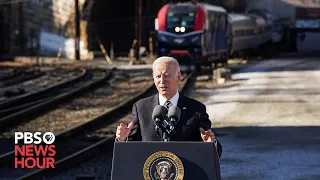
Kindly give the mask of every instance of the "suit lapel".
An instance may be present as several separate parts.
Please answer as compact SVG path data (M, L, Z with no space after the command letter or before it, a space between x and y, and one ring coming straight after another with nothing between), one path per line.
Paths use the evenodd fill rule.
M184 119L184 117L187 111L187 107L185 102L185 98L184 96L180 94L178 102L178 107L180 108L181 112L180 119L179 121Z
M177 105L180 109L181 111L180 118L175 131L172 137L171 138L172 141L182 140L186 137L183 136L183 126L184 126L186 122L185 116L187 113L186 98L182 95L180 94L179 96L178 105Z
M148 106L149 113L152 114L153 112L153 108L154 110L155 106L159 105L159 94L158 93L154 95L152 99L151 97L151 106Z
M153 108L154 110L155 106L159 105L159 95L158 93L156 94L152 97L150 101L150 105L147 108L149 112L148 120L151 121L149 120L153 121L152 118ZM151 122L150 127L151 130L152 128L152 132L149 138L149 140L157 141L161 141L161 138L159 138L154 128L154 122Z

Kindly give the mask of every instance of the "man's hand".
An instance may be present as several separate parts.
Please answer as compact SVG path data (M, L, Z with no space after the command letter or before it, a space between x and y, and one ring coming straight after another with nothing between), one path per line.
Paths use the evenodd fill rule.
M202 138L204 142L214 142L216 141L215 136L211 129L209 129L206 131L202 128L200 128L200 133Z
M120 141L125 141L125 140L128 136L129 135L134 124L132 121L128 126L127 128L123 123L119 123L121 124L117 127L116 135L116 139Z

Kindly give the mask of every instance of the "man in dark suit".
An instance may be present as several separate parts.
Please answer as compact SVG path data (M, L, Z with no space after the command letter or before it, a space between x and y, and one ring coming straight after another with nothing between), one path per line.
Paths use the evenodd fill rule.
M220 158L222 151L222 147L216 139L214 134L211 129L211 122L206 111L205 105L200 102L182 95L178 91L179 82L181 78L180 66L176 59L169 57L161 57L153 62L153 77L158 93L153 96L146 98L140 100L133 105L132 112L129 119L130 124L126 127L122 122L118 127L116 133L116 141L160 141L162 140L157 134L154 127L154 122L152 119L152 113L155 106L160 105L167 107L174 106L178 106L181 111L180 120L177 125L174 133L170 139L170 141L202 141L212 143L214 143L217 149Z

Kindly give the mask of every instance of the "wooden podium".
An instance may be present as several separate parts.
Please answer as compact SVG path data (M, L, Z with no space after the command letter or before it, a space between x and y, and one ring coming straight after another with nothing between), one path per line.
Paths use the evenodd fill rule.
M114 146L111 179L114 180L172 180L221 180L220 170L220 166L217 152L213 143L197 142L185 142L181 141L177 142L172 141L166 142L161 141L143 142L115 142Z

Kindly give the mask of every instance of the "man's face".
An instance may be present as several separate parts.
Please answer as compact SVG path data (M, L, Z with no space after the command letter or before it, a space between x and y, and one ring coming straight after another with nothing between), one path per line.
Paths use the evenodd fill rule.
M154 63L153 76L154 82L159 93L168 99L171 99L176 93L177 92L181 74L179 73L181 72L175 73L177 72L175 63L170 62L159 62L155 64Z

